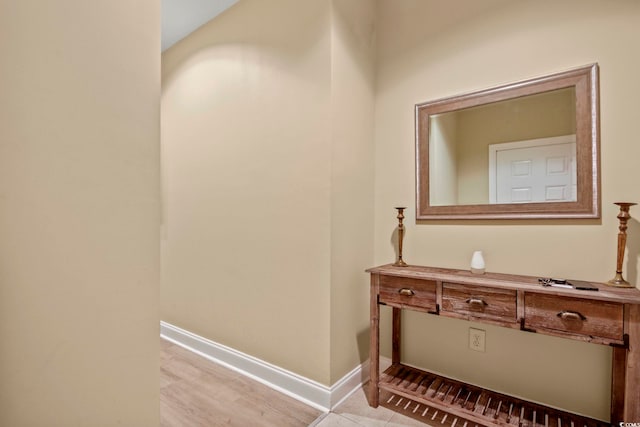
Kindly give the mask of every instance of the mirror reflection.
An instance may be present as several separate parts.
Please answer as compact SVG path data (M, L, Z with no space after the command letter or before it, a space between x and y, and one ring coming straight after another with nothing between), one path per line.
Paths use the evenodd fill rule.
M429 119L430 202L431 206L542 202L557 202L576 201L576 155L575 136L576 128L575 87L570 87L433 115Z

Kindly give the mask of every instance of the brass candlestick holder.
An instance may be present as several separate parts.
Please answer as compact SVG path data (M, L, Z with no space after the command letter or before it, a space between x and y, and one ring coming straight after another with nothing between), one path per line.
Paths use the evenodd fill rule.
M396 261L393 266L403 267L407 267L409 265L403 260L402 255L403 247L404 227L403 222L404 216L403 212L406 207L395 207L398 211L397 219L399 223L398 226L398 256Z
M620 210L617 216L620 223L619 228L618 239L616 273L614 278L610 280L607 284L617 287L630 288L635 287L625 280L622 275L622 271L626 241L627 222L631 217L629 213L630 207L635 205L638 203L622 202L617 202L613 204L620 206Z

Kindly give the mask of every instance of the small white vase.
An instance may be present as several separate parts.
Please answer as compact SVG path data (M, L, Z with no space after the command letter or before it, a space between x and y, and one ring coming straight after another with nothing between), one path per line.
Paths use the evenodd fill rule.
M485 262L483 256L482 251L475 251L472 256L470 268L472 273L477 274L483 274L485 271Z

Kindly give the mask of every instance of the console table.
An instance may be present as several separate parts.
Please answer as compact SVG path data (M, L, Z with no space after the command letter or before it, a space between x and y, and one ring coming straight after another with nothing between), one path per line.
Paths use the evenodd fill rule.
M640 291L636 289L623 289L590 282L570 281L572 283L596 286L598 291L543 287L537 277L491 273L478 275L462 270L414 266L404 267L386 265L366 270L371 275L370 358L370 406L377 407L380 403L380 391L404 403L395 405L417 414L426 412L445 414L437 419L443 424L463 426L546 425L610 425L604 422L583 417L487 390L402 364L400 355L401 325L401 310L409 310L513 328L532 333L538 333L611 346L613 351L612 366L611 424L622 422L640 422ZM381 374L379 359L379 324L380 304L393 307L392 334L392 366Z

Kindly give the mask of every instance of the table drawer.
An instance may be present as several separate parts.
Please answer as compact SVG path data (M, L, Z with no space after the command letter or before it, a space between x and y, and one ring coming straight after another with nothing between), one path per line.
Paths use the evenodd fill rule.
M621 341L623 337L623 315L624 311L623 304L617 303L550 295L525 293L525 327L531 329L543 329L573 334L578 334L589 337L597 337Z
M391 276L380 275L379 284L379 301L390 305L399 306L408 306L422 308L431 311L436 311L436 281L428 280Z
M516 290L512 290L451 283L443 283L442 310L462 315L467 317L471 317L496 320L501 321L515 321L517 316Z

